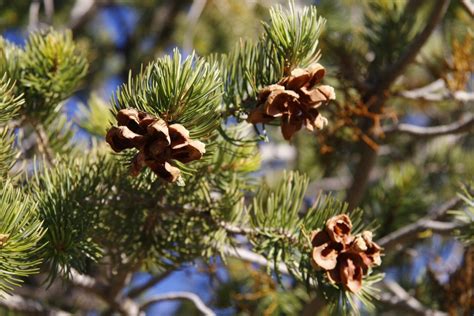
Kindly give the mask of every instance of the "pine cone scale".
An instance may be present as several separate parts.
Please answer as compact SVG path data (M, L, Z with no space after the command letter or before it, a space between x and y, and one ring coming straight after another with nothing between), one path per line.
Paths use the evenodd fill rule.
M138 176L145 166L151 169L156 175L165 180L171 182L177 181L181 173L179 169L169 163L170 161L175 160L185 163L201 159L205 152L205 144L199 141L190 139L189 132L182 124L169 124L162 119L134 109L122 109L117 114L118 127L112 127L107 131L106 140L115 152L120 152L126 149L137 148L139 151L131 161L130 172L132 176Z
M319 64L314 64L307 69L297 68L292 70L289 76L282 78L277 84L273 84L260 89L257 99L258 103L256 107L250 111L247 121L252 124L267 123L279 118L283 136L286 140L290 140L296 132L300 130L303 126L310 131L322 129L328 122L319 112L314 115L311 111L335 99L335 93L333 88L327 85L313 86L321 81L325 73L324 67Z
M381 261L381 249L377 244L372 241L372 234L369 230L355 236L351 235L352 223L349 217L342 213L327 220L324 230L317 230L312 232L311 239L312 250L311 255L311 265L317 269L321 269L326 270L326 274L329 281L335 284L340 284L349 291L356 293L362 288L362 281L363 277L371 267L380 265Z

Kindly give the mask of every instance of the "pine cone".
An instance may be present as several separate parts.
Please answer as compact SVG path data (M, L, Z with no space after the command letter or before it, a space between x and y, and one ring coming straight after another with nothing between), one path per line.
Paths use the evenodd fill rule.
M170 182L174 182L180 177L180 170L169 163L172 159L185 163L200 159L205 152L205 144L199 141L190 139L188 130L183 126L179 124L173 124L169 125L165 121L150 114L138 111L134 109L122 109L117 114L118 127L111 127L107 133L106 140L110 145L114 151L119 152L126 149L135 148L140 150L133 159L131 165L131 174L136 177L146 165L158 176Z
M321 129L327 124L327 120L319 113L318 108L322 105L327 103L331 100L335 100L335 94L334 90L331 86L325 85L315 86L324 76L325 72L324 67L317 63L306 69L297 68L293 70L289 76L285 77L276 84L265 87L259 91L258 99L259 105L249 113L247 121L253 124L262 123L267 123L277 118L281 118L281 127L283 136L286 140L290 140L294 134L304 126L309 130Z
M311 263L315 269L324 269L330 282L343 285L348 290L355 293L361 289L363 276L367 273L368 269L381 264L381 249L377 244L372 241L372 232L366 231L355 236L351 235L352 224L349 217L343 213L327 220L324 230L317 230L312 232L311 239L312 244Z

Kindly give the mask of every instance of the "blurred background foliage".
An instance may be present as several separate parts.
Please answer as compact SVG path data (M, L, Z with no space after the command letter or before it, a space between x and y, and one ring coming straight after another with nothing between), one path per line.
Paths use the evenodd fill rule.
M472 17L460 1L451 1L444 17L416 58L385 93L384 103L374 113L363 106L371 101L365 99L381 78L381 71L396 62L426 24L435 1L403 0L358 1L350 0L300 0L297 6L316 4L320 15L328 20L320 39L321 62L327 69L325 81L335 87L337 100L324 110L331 124L318 135L300 132L290 144L283 141L278 130L270 126L266 130L273 143L259 143L261 165L254 177L265 176L270 185L280 178L284 168L296 169L309 175L308 206L319 190L344 200L364 145L378 150L378 160L368 178L366 191L356 204L365 210L366 222L378 220L377 237L383 237L425 216L433 207L453 198L461 191L462 184L474 178L474 139L471 126L467 133L431 137L389 131L400 123L423 127L449 124L463 118L472 118L474 99L461 99L460 90L473 94L474 32ZM229 52L242 37L256 39L262 31L261 20L268 20L267 9L277 1L263 0L137 0L133 1L107 0L64 0L58 1L0 0L0 29L2 36L20 47L24 46L29 30L39 27L70 28L72 37L91 65L77 90L57 115L65 116L57 130L66 131L51 144L55 152L65 152L70 141L83 146L102 142L108 123L112 121L108 101L119 85L126 81L131 70L134 75L147 63L170 52L177 45L186 56L194 50L200 56ZM145 294L149 295L179 288L196 292L222 315L263 315L328 314L327 310L299 284L288 277L279 285L260 268L231 258L225 269L219 260L213 265L181 266ZM472 244L459 242L454 237L423 230L415 241L395 249L384 257L383 270L388 278L398 282L428 308L444 310L452 315L470 315L474 310ZM191 315L196 312L191 303L157 303L148 309L149 313ZM145 272L134 275L133 285L144 283L151 276ZM382 301L374 313L390 312L392 305ZM53 286L48 300L60 302L60 296ZM469 221L469 213L459 206L459 219ZM420 94L413 91L433 84L432 89ZM259 162L249 161L248 170L255 170ZM463 195L468 203L473 203L468 189ZM92 256L99 256L97 249L90 249ZM9 86L1 86L2 96ZM39 281L32 279L27 284L34 285Z

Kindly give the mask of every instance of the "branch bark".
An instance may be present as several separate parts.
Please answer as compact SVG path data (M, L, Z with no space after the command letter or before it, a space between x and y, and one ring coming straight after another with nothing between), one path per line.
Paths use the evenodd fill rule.
M409 124L400 124L392 126L385 127L383 130L385 135L398 134L405 134L422 137L433 137L451 134L455 134L467 132L472 131L474 127L474 115L469 114L457 121L450 124L437 126L427 127L418 126Z
M418 34L398 60L384 71L377 86L377 91L385 90L400 76L408 64L412 62L420 50L433 32L435 28L441 20L446 12L450 2L450 0L438 0L434 6L434 7L423 30Z
M174 270L170 270L158 275L152 277L146 282L142 285L135 288L131 289L129 293L128 292L128 297L132 298L132 299L137 297L163 280L169 276L173 271Z
M384 280L383 283L384 287L388 289L392 294L384 292L379 299L382 303L387 304L402 310L408 311L416 315L429 316L445 316L448 314L441 311L430 309L425 306L414 297L409 294L404 288L394 281L390 280Z
M409 242L417 239L420 232L430 229L434 232L443 233L450 232L459 227L459 224L446 222L437 221L451 209L453 209L461 200L458 196L442 204L438 207L433 209L425 216L413 223L405 226L381 238L377 242L380 246L384 248L385 252L391 252L398 245L404 244L405 245Z
M59 315L63 316L72 314L66 312L55 309L51 309L47 308L40 303L34 300L25 298L18 295L14 294L12 295L0 296L0 306L5 307L9 311L13 311L33 315L40 315L44 314L49 315Z
M215 314L201 299L200 297L193 293L189 292L168 292L170 293L156 295L152 296L143 302L141 306L140 305L140 310L143 311L149 307L153 304L161 301L176 300L187 300L192 302L199 311L203 314L207 316L214 316Z
M412 43L394 64L383 72L376 86L371 89L364 95L363 99L365 103L372 103L372 112L379 113L388 96L385 92L391 85L402 73L406 67L416 56L446 12L450 0L438 0L435 4L430 15L427 23L424 28L415 38ZM346 200L349 205L349 210L354 209L361 201L365 192L370 174L376 162L377 156L377 152L364 142L360 142L362 147L351 185L346 194ZM370 122L366 120L363 125L363 131L368 131L370 127Z
M472 18L473 16L474 18L474 2L473 4L472 0L461 0L461 3L466 10Z
M247 249L243 248L232 247L226 246L223 251L225 255L243 260L248 262L257 264L261 266L269 267L273 269L275 268L275 265L268 260L264 257ZM290 274L287 266L283 263L278 263L276 268L280 273L289 275Z

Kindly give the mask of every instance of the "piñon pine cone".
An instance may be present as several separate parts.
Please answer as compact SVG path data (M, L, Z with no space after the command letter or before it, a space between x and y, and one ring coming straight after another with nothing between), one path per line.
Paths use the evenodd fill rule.
M250 112L247 121L253 124L262 123L267 123L280 117L282 134L286 140L290 140L294 134L304 126L308 130L322 129L327 123L327 119L320 114L318 110L320 106L326 104L331 100L335 100L335 93L333 87L326 85L315 86L324 77L325 71L324 67L317 63L307 69L297 68L293 70L289 76L285 77L276 84L270 85L261 89L258 96L258 106Z
M358 292L362 287L362 279L370 267L381 265L381 249L376 243L372 241L372 234L369 230L355 236L351 235L352 224L349 217L343 213L327 220L324 230L317 230L312 232L311 237L312 246L311 263L314 268L325 270L329 281L336 284L341 284L348 290L354 293Z
M190 139L188 130L183 126L179 124L169 124L163 120L150 114L132 109L122 109L117 114L118 127L111 127L107 133L106 140L115 152L119 152L126 149L135 148L140 150L133 159L131 165L131 174L136 177L144 167L148 167L156 174L160 177L170 182L174 182L180 177L180 170L170 164L170 161L175 160L185 163L200 159L205 152L205 146L202 142Z

